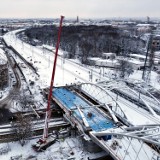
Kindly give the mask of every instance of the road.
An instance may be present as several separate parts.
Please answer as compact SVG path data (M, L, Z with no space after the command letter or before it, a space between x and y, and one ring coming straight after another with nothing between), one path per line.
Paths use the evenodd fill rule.
M57 65L57 69L58 77L56 73L55 85L62 85L80 82L91 82L95 83L98 81L102 81L107 79L109 78L105 76L107 75L102 76L102 73L99 73L94 70L82 65L83 64L78 64L71 61L60 56L58 56ZM43 70L48 70L48 75L46 76L50 78L52 69L54 57L53 52L49 52L49 51L44 53L44 52L43 48L38 48L34 46L32 46L24 42L23 42L19 39L13 34L9 34L5 36L5 41L10 45L16 49L25 59L30 60L28 59L33 60L29 62L31 63L35 62L33 65L36 67L34 68L39 68L39 70L38 72L41 78L45 76L47 75L42 74ZM46 80L48 85L50 84L50 81ZM41 64L41 66L39 66L38 62L42 63ZM49 80L51 79L49 78L48 78Z
M19 93L21 85L21 76L19 72L17 66L16 68L15 62L13 58L13 57L10 56L8 52L10 51L6 51L6 55L8 59L9 64L14 74L15 78L15 85L10 87L10 90L8 96L7 96L3 99L0 101L0 108L4 107L6 108L10 108L10 107L12 100L12 99L14 96L15 94L15 96ZM11 81L10 79L9 85L13 85L11 82ZM9 78L11 78L10 76Z

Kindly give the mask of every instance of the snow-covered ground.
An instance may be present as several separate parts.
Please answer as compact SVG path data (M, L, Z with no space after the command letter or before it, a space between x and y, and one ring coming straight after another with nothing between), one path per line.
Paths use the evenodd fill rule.
M3 51L0 47L0 64L6 64L7 60L7 57L5 55L4 49Z
M45 107L45 103L42 100L42 96L39 94L38 89L42 89L49 86L51 77L54 56L52 52L44 52L42 48L38 48L29 45L17 39L13 32L12 32L5 35L4 38L7 43L15 48L28 62L32 63L37 70L39 76L35 74L32 70L25 66L25 65L16 55L12 55L20 66L25 75L28 85L30 89L34 95L34 100L39 102L41 100ZM105 154L104 152L97 154L91 154L83 150L82 144L75 138L68 138L57 142L46 150L45 152L39 153L34 152L31 146L33 144L38 140L36 139L29 141L26 145L22 147L18 142L4 143L0 144L0 150L6 149L6 153L0 155L0 159L7 160L13 157L20 157L20 159L25 159L29 157L34 156L39 160L52 159L64 159L75 158L76 160L92 158ZM84 67L81 64L72 62L72 61L64 59L59 56L58 58L54 86L58 86L80 82L87 82L91 81L96 82L98 76L99 80L105 80L102 76L99 78L99 73L94 72L90 69ZM35 83L34 88L28 84L32 81L36 82ZM92 79L88 76L92 71ZM23 83L22 87L25 88L27 84ZM13 112L15 106L14 104L12 110ZM58 51L61 52L63 51Z
M152 86L157 89L160 90L160 82L159 84L157 80L158 74L156 72L152 71L151 74L150 78L150 82L151 86ZM130 74L130 79L137 80L142 80L142 71L137 70L133 72L135 73L131 75Z
M87 160L89 156L90 160L92 158L100 157L101 155L105 155L105 152L101 152L96 154L92 153L92 154L84 150L83 149L82 144L79 139L75 138L67 138L65 139L60 139L54 144L50 147L44 152L36 152L31 148L32 144L36 143L37 139L31 140L22 147L19 143L15 142L7 143L0 144L0 159L3 160L10 160L15 159L21 160L25 160L37 157L37 160L68 160L72 158L76 160Z
M49 86L50 84L54 55L52 52L46 51L44 52L43 48L39 47L35 47L25 43L18 39L15 34L18 31L14 31L6 34L4 38L8 45L10 45L14 47L28 62L32 63L37 70L39 77L35 74L28 68L24 68L22 67L25 72L25 76L29 85L30 80L35 82L35 87L30 87L33 93L35 93L35 98L37 101L42 100L39 97L38 88L44 88ZM36 156L38 160L45 159L59 159L66 159L67 156L68 158L74 155L76 159L86 159L89 154L80 147L79 143L76 139L67 139L63 141L58 142L53 145L44 152L38 154L33 151L30 145L38 139L32 140L26 145L22 147L17 143L19 142L8 143L9 148L12 150L5 154L0 156L1 159L8 160L12 156L18 156L16 155L22 156L22 159L30 155ZM67 59L65 59L59 56L57 61L57 65L55 79L54 86L60 86L68 84L69 85L74 83L83 82L91 82L95 83L98 81L109 80L109 78L113 73L114 71L109 69L105 69L102 74L102 68L96 69L93 67L88 67L81 64L75 63ZM153 72L151 78L151 82L156 88L160 89L160 85L156 82L156 73ZM129 77L136 79L141 79L142 71L136 71ZM4 144L0 144L0 148L1 148L7 145L6 143ZM72 155L70 154L71 149L75 153ZM144 120L143 118L139 120L142 122ZM109 77L103 77L104 74ZM134 120L131 113L131 119ZM14 56L18 61L18 57ZM134 112L134 116L136 116L136 112ZM60 50L59 52L64 52Z

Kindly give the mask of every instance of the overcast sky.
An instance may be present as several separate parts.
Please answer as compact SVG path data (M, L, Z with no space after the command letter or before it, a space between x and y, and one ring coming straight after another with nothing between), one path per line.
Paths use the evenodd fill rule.
M78 16L82 18L97 18L118 17L144 17L148 16L153 17L160 17L160 0L0 0L0 18L55 18L61 16L59 15L63 15L67 18L74 18Z

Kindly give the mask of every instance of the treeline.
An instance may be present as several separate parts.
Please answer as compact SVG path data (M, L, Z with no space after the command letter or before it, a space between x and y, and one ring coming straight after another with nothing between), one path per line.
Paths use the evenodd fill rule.
M68 57L71 58L75 58L75 57L79 58L82 62L82 63L86 63L87 57L91 56L94 57L100 57L102 53L107 52L113 52L117 54L118 55L126 53L126 54L139 52L139 48L141 48L144 46L144 42L140 39L134 37L120 29L110 26L97 26L93 25L87 26L83 26L79 25L81 26L63 26L61 38L61 41L60 48L68 52ZM32 28L25 30L25 31L22 35L26 37L27 37L27 39L28 43L32 43L33 39L41 43L42 44L46 44L54 46L56 45L58 30L57 26L51 25L49 26L45 26Z

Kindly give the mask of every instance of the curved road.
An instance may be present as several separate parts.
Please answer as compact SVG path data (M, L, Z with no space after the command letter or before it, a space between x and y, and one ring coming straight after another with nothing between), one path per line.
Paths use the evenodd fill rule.
M10 87L9 95L0 101L0 108L4 107L9 108L11 104L12 100L14 97L15 96L19 93L21 85L21 81L20 74L15 64L16 64L14 59L12 58L14 57L9 56L9 55L6 51L6 55L8 59L9 64L11 67L15 76L16 80L16 84L14 86ZM11 85L10 83L9 85Z

